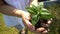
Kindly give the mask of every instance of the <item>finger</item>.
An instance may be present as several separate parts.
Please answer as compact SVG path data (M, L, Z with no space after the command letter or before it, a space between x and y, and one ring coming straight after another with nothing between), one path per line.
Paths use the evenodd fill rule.
M47 24L51 24L52 20L52 18L48 20L47 23Z
M41 28L37 28L36 31L38 33L40 33L45 30L43 27L39 27Z
M51 24L51 20L49 20L48 19L47 24Z
M24 21L24 23L30 31L34 31L35 29L35 27L26 19L22 20Z
M48 29L48 33L50 30L51 29Z
M47 34L48 32L49 31L45 30L41 33L43 34Z
M40 33L44 34L47 34L50 30L51 29L46 29Z

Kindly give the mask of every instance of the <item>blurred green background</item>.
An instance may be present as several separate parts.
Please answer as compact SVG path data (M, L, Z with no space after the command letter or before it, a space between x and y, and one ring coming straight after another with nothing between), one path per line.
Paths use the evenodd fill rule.
M52 4L54 5L50 5L46 7L51 13L55 16L52 23L51 24L49 28L50 28L50 32L47 34L60 34L60 4Z
M56 16L52 22L49 28L50 30L48 34L60 34L60 5L58 4L53 4L55 5L50 5L46 7L54 16ZM3 16L0 12L0 34L19 34L19 31L14 27L8 27L10 28L6 27L6 26L4 22ZM28 30L27 33L30 34L34 34Z

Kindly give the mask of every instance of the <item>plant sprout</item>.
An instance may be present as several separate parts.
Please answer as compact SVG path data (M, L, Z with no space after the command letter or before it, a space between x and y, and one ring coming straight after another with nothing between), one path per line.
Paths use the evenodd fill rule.
M32 7L27 7L27 11L31 14L31 21L34 26L39 20L39 19L43 19L47 20L53 17L51 13L46 9L45 10L44 5L41 1L41 4L40 2L38 6L32 5Z

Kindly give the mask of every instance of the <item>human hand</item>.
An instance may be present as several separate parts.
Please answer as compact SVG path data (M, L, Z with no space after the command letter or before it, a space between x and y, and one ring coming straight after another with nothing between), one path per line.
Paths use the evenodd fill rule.
M38 32L37 34L40 34L41 33L41 34L45 34L48 33L49 29L48 28L52 21L52 18L46 21L47 22L41 25L42 26L36 29L36 32ZM41 32L39 33L39 32ZM43 22L42 22L43 23Z
M27 28L31 31L32 31L36 30L34 29L35 27L28 21L32 18L30 18L30 14L28 12L24 12L24 10L21 14L24 24L26 27Z
M22 12L22 17L24 24L26 27L27 28L31 31L36 33L39 34L41 33L44 34L48 32L49 31L45 29L47 28L41 27L40 27L35 30L35 26L33 26L29 20L31 19L30 16L31 15L27 12L22 11L24 12ZM49 19L45 25L48 26L49 26L49 25L51 22Z

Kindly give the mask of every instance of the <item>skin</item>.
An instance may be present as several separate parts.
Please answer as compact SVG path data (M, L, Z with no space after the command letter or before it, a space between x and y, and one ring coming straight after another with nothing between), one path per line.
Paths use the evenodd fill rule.
M37 29L35 32L35 27L31 24L32 23L28 21L32 18L30 18L30 13L26 12L22 10L19 10L11 6L4 4L5 3L1 0L0 1L0 13L1 13L12 16L21 17L23 20L24 24L26 27L27 28L31 31L37 34L41 34L40 33L44 34L48 32L49 31L42 27L38 28ZM29 5L31 8L32 4L33 4L37 6L38 4L38 0L30 0L30 3ZM48 25L52 22L48 20L47 22L47 26ZM42 31L44 32L41 32Z

